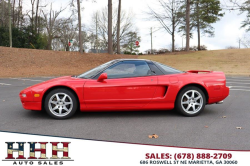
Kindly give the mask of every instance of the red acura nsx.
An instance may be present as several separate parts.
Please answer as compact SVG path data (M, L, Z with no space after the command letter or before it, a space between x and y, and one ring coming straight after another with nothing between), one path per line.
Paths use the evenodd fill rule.
M25 109L39 111L44 110L52 117L58 119L65 119L74 115L77 110L84 111L115 111L150 110L168 110L175 109L185 116L195 116L199 114L203 111L206 104L221 103L229 94L229 89L226 85L226 79L223 72L205 71L189 71L185 72L174 69L170 67L154 61L137 59L118 59L113 60L77 76L67 76L54 79L26 88L20 92L20 97L22 104Z

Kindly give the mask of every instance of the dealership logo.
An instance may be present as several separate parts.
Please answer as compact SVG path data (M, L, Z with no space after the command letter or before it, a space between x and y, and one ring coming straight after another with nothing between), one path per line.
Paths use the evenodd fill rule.
M52 162L56 165L62 165L64 160L65 161L73 161L69 156L69 146L70 142L20 142L6 142L7 146L7 156L4 161L14 161L13 165L22 165L24 161L29 161L29 164L32 165L34 161L39 161L38 164L41 165L48 165L46 164L54 165L50 163L51 160L55 161L57 162ZM23 156L25 151L27 155L27 147L26 149L24 148L28 146L29 150L29 157L28 157ZM52 146L52 156L50 152L49 154L48 152L48 147L49 145L51 150L51 144ZM14 157L12 153L17 152L18 157ZM62 151L63 157L59 157L58 153ZM63 148L58 148L59 144L63 144ZM38 156L35 155L35 152L40 152L40 155ZM34 147L39 145L40 145L40 148L38 148ZM17 149L13 147L17 145ZM47 156L50 154L51 156ZM44 163L40 162L43 161ZM58 162L59 160L59 163L55 163Z

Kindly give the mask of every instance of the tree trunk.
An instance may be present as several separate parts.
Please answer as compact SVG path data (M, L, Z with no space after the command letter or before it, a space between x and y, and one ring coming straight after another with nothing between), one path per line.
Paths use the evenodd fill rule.
M18 19L20 19L20 24L19 22L21 28L23 24L23 20L21 19L22 18L22 7L23 2L24 1L20 0L21 1L20 6L20 16L21 18Z
M78 19L79 33L79 46L80 50L79 50L82 55L83 51L82 38L81 23L81 13L80 0L77 0L78 12Z
M172 52L175 52L175 18L173 8L172 9Z
M66 47L66 51L69 51L69 46L67 42Z
M201 50L200 45L200 26L199 13L199 5L197 1L196 3L197 17L197 28L198 42L198 48L197 46L198 50Z
M2 26L6 26L3 24L5 24L4 20L5 16L5 1L2 0L1 2L2 8L2 14L1 12L2 16Z
M8 2L8 7L9 13L8 11L9 15L9 42L11 48L12 46L12 33L11 20L11 7L10 0Z
M36 12L35 21L35 31L38 32L37 28L38 22L38 14L39 4L39 0L37 0Z
M153 35L152 26L151 29L151 54L153 54Z
M41 20L39 16L38 21L38 31L37 29L38 33L39 35L40 33L40 20ZM41 15L41 10L40 13L39 15Z
M173 31L172 36L172 52L175 52L175 33Z
M31 22L32 32L34 29L34 25L33 27L34 23L34 1L32 2L31 0L32 5L32 9L31 18Z
M131 33L131 37L130 42L131 44L130 51L131 55L133 51L133 43L134 45L133 40L133 33Z
M95 41L94 48L96 51L97 54L98 52L98 45L97 47L98 43L98 14L96 11L96 17L95 15L96 19L95 17L96 21L95 24L96 22L96 35L95 38L96 36Z
M19 0L18 10L17 21L17 27L21 27L19 26L20 20L20 16L21 4L21 0Z
M200 43L200 29L199 20L197 26L198 42L198 50L201 50Z
M45 49L49 50L52 50L52 46L51 46L53 38L49 35L48 38L47 48Z
M13 9L12 14L12 24L14 28L15 26L15 0L13 0L13 7L12 11Z
M113 44L112 37L112 0L108 0L108 53L112 55L113 53L113 46L112 42Z
M190 45L189 47L190 36L190 0L186 0L186 51L190 51L189 50Z
M117 31L117 53L120 54L120 21L121 17L120 19L121 15L121 0L119 0L118 11L118 16Z

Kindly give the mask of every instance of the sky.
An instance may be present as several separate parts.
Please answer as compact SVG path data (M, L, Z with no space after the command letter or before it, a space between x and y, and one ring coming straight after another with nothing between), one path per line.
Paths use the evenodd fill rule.
M164 29L157 31L160 26L157 22L153 21L148 21L145 12L148 11L148 6L156 7L156 0L122 0L122 9L130 13L133 13L134 22L135 26L139 33L141 37L140 50L142 52L146 50L151 48L151 42L150 29L152 26L153 30L157 32L153 33L153 48L156 49L165 48L169 49L171 46L171 37ZM244 13L240 15L238 11L234 11L230 12L224 10L225 15L221 19L221 20L211 25L215 28L215 36L211 37L201 36L201 45L206 45L209 50L213 50L224 49L229 46L239 47L238 38L244 36L245 30L240 27L242 22L246 16ZM81 12L83 26L90 27L92 14L96 11L108 5L108 0L97 0L93 4L92 0L82 0L81 7L83 8ZM53 2L53 8L66 7L68 3L73 0L42 0L42 4L43 3ZM175 42L177 47L182 48L182 40L185 48L185 38L183 39L177 32ZM193 37L190 41L190 46L194 46L197 45L197 35L195 32ZM63 17L69 15L70 10L65 10L62 14ZM27 9L30 4L30 0L24 0L24 6L25 4ZM113 7L118 6L118 0L113 0Z

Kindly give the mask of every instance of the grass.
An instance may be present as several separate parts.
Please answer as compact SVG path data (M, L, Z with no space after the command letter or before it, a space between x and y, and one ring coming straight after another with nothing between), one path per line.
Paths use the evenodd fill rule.
M204 51L185 53L180 54L162 55L149 55L139 56L139 58L152 60L157 61L161 63L166 64L180 70L186 71L189 70L205 70L222 71L228 75L246 75L250 76L250 49L233 49L229 50L222 50Z
M193 70L205 70L222 71L228 75L245 75L250 76L250 49L242 49L220 50L208 51L171 53L162 55L144 55L140 56L128 55L119 55L97 54L84 54L82 55L77 52L72 52L52 51L44 50L26 49L14 48L0 47L0 77L24 77L47 76L75 75L80 74L90 69L113 59L124 58L133 58L148 59L160 62L161 63L166 64L182 71Z

